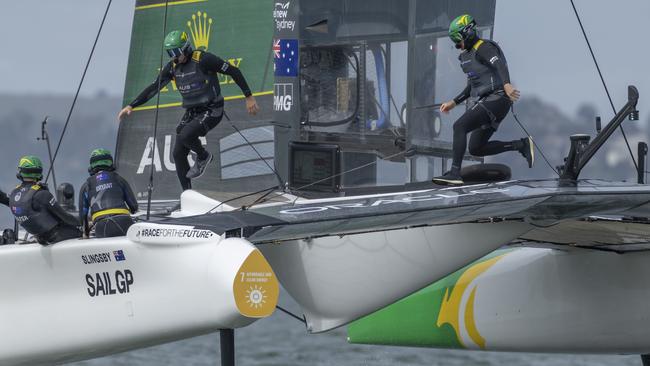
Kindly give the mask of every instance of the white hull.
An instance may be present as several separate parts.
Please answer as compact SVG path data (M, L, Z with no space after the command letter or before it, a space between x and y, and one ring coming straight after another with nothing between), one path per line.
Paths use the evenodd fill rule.
M190 239L158 238L158 244L147 243L146 237L139 235L140 228L161 228L156 224L135 224L129 232L129 237L85 240L72 240L45 247L36 244L0 246L0 265L4 273L0 278L0 291L3 295L0 305L0 365L27 365L59 363L90 358L212 332L222 328L242 327L273 312L277 299L278 283L259 252L247 241L237 238L223 239L218 236ZM249 279L245 271L271 273L264 285L264 302L247 312L247 299L236 297L258 283L246 283Z
M529 225L518 222L504 222L489 224L478 224L474 223L424 227L332 237L317 238L310 240L296 240L258 246L273 268L283 286L300 305L306 317L308 329L312 332L322 332L348 323L383 307L422 288L461 267L511 241L530 229Z
M612 353L647 354L650 350L650 253L629 253L622 255L611 253L587 251L564 252L555 250L526 248L517 250L505 255L470 285L476 290L474 307L476 326L485 341L485 349L503 351L582 353ZM476 347L468 337L465 344L471 348Z

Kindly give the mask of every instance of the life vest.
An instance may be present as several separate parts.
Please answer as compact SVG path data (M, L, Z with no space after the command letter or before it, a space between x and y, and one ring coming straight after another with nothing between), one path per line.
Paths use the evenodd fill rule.
M182 108L204 107L222 100L218 76L214 73L209 74L204 72L199 66L203 51L198 50L193 52L190 60L182 64L174 64L172 71L176 86L182 97Z
M37 183L29 182L25 182L14 189L10 195L10 208L15 218L26 231L33 235L38 235L43 234L55 228L59 223L58 219L49 212L46 207L40 207L37 211L33 206L33 200L36 193L41 190L47 190L47 188Z
M125 201L125 193L122 188L116 172L100 170L96 173L87 179L89 206L92 222L104 216L113 215L129 215L130 211Z
M499 90L503 90L503 82L495 69L485 64L478 59L477 54L479 47L487 42L491 43L496 46L499 51L499 55L505 63L505 58L496 43L486 40L479 39L470 50L467 50L459 55L462 70L467 76L471 86L470 97L476 99L489 95Z

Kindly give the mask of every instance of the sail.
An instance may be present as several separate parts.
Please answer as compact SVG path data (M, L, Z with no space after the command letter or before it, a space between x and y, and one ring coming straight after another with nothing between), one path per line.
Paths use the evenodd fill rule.
M255 117L246 113L244 98L240 89L229 76L219 74L222 93L225 99L225 116L220 124L201 141L215 157L204 176L192 183L194 188L208 194L219 192L249 192L278 184L270 168L274 163L274 131L271 125L273 84L272 44L273 26L270 15L273 5L271 1L242 2L234 0L217 1L197 0L167 2L159 0L136 0L123 105L130 103L140 92L155 79L160 68L165 14L167 10L166 31L181 30L187 32L195 49L204 49L240 68L256 98L261 110ZM156 96L121 122L117 138L116 159L119 173L131 183L138 199L147 199L150 171L154 169L154 188L152 198L156 200L177 200L181 191L175 170L175 164L172 154L175 142L175 129L183 113L180 96L173 81L161 91L158 110ZM154 143L154 123L157 114L158 123L157 135ZM165 53L163 63L169 61ZM233 126L242 131L241 136ZM190 156L190 164L195 163Z

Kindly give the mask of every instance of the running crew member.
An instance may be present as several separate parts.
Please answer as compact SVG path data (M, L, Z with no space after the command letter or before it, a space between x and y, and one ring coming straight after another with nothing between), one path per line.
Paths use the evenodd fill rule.
M507 114L513 102L519 98L520 92L511 85L506 59L502 51L496 43L489 40L480 39L477 34L476 23L470 15L461 15L452 21L449 30L449 36L459 49L463 50L459 57L462 70L467 74L468 82L466 88L454 99L441 105L440 112L447 113L468 98L472 106L453 124L453 158L451 170L441 176L433 178L433 183L451 185L462 185L463 181L460 175L461 166L467 145L467 134L472 132L469 142L469 153L475 156L487 156L509 151L521 152L531 168L534 162L534 146L531 136L518 140L507 142L489 140Z
M25 156L20 159L17 176L21 183L9 194L11 210L16 219L27 232L35 236L38 242L43 245L52 244L61 241L80 237L81 233L77 226L78 222L75 217L66 212L57 202L44 183L38 183L42 177L42 161L36 156Z
M130 115L134 108L145 103L150 99L173 79L182 97L182 105L186 110L176 130L176 140L173 152L177 174L183 190L191 189L191 179L200 177L214 156L203 147L199 138L205 135L221 121L223 114L224 99L221 94L217 72L231 77L242 91L246 98L246 107L250 115L254 115L260 110L243 75L239 69L211 53L199 50L192 50L187 33L180 31L172 31L165 37L164 46L168 54L172 59L165 65L157 79L140 93L132 102L121 110L118 116L120 120L126 115ZM197 155L197 163L190 169L187 158L190 151L194 151Z
M81 188L79 196L79 215L84 235L89 237L90 223L94 224L96 236L100 238L105 237L124 236L133 222L130 214L137 212L138 204L134 194L127 181L114 171L113 159L110 152L105 149L96 149L91 152L89 171L90 176Z

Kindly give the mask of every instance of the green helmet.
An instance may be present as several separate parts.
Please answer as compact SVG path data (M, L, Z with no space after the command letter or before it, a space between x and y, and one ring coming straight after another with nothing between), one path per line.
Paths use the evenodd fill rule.
M101 148L99 148L92 151L90 157L90 165L89 170L91 171L97 168L102 167L111 168L113 165L113 158L109 150Z
M476 23L472 16L467 14L459 16L452 21L449 28L449 36L454 43L457 44L468 39L476 36Z
M174 30L168 34L165 38L164 43L164 47L169 56L173 58L178 57L188 52L190 48L190 43L188 35L184 31Z
M39 180L42 178L42 174L43 168L41 160L38 157L31 155L21 157L18 166L18 172L17 177L21 180L25 178Z

